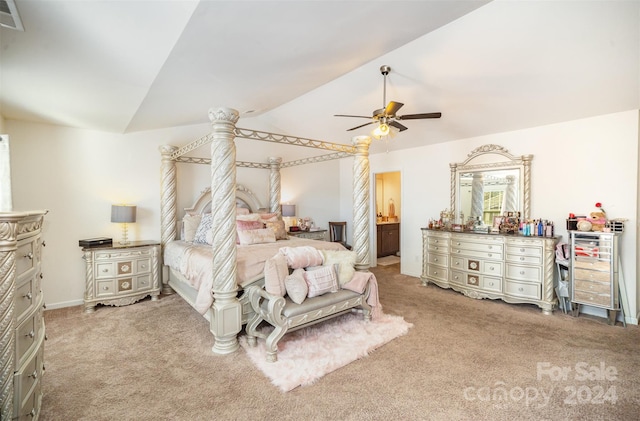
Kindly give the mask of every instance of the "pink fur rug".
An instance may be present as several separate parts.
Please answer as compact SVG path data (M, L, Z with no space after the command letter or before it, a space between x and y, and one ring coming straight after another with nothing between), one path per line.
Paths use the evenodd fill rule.
M312 384L325 375L358 359L365 357L372 351L394 339L407 333L412 324L405 321L402 317L384 314L374 321L365 322L360 314L345 314L334 319L306 328L288 333L278 342L278 361L274 363L266 363L265 341L259 338L257 347L249 347L245 335L239 338L240 343L253 363L278 387L284 392L289 391L299 386L306 386ZM273 329L269 326L262 328L266 331Z

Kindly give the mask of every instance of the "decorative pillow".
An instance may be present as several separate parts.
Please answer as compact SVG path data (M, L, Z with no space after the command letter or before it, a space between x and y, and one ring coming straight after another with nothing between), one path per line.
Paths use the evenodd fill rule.
M248 208L240 207L236 207L236 214L237 216L246 215L250 214L250 210Z
M287 292L285 284L285 279L289 274L286 257L279 253L274 256L266 260L264 269L265 289L268 293L276 296L283 297Z
M276 239L279 240L284 240L288 239L287 230L286 232L284 221L280 220L272 222L266 222L266 228L272 229L274 231Z
M323 259L322 255L316 248L309 246L301 246L297 247L283 247L278 250L287 257L287 262L289 267L295 269L322 265Z
M264 224L258 220L246 220L236 219L237 239L236 243L240 245L240 232L246 230L253 230L260 229L264 228Z
M249 213L247 214L236 214L236 220L239 221L262 221L261 217L260 219L260 214L254 213Z
M273 222L281 220L280 214L278 213L259 213L261 220L265 223L269 222Z
M295 269L292 273L285 278L285 282L286 292L289 297L293 302L297 304L301 304L307 296L308 292L308 286L306 282L304 277L305 271L301 268Z
M202 218L201 214L196 215L192 215L186 214L183 219L183 241L193 242L195 237L196 232Z
M304 277L308 287L308 292L307 296L311 298L317 296L330 292L338 292L338 285L336 267L338 265L332 265L330 266L323 266L317 269L309 271L305 271Z
M203 244L212 244L212 214L204 214L201 219L195 234L193 242Z
M242 230L237 232L239 240L240 245L246 245L268 243L272 243L276 242L275 234L274 234L273 230L265 228L260 229L246 230Z
M355 272L356 252L348 250L322 250L321 252L323 256L323 264L326 265L339 264L338 275L339 286L342 286L350 281Z

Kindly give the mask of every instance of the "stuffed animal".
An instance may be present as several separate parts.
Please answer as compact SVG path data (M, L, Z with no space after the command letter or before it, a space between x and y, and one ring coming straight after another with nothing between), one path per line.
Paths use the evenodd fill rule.
M592 231L603 231L605 227L607 221L606 214L603 212L600 211L596 212L591 212L590 214L590 218L588 218L589 222L591 222L592 226Z

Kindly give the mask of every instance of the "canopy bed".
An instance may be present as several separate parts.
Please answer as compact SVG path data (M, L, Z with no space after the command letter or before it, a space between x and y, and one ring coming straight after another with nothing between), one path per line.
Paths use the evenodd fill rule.
M267 212L281 215L280 194L281 182L279 169L288 167L353 156L353 219L354 223L353 250L356 255L356 270L365 270L370 266L369 245L369 147L371 140L366 135L352 138L353 146L245 129L235 127L239 117L238 111L228 108L216 108L209 111L212 128L210 133L180 148L166 145L161 147L161 241L165 260L163 266L163 293L177 292L208 319L214 339L213 353L222 355L232 353L239 348L237 337L253 311L244 292L245 287L260 283L265 260L280 246L277 241L272 244L238 245L237 217L239 205L254 213L261 206L254 194L236 182L236 167L242 167L269 170L269 205ZM187 216L210 214L211 228L210 246L196 248L182 241L182 225L177 213L177 163L207 164L211 166L211 187L204 191L191 208L184 209ZM281 158L270 157L266 163L236 162L235 137L326 150L328 154L283 163ZM210 261L210 273L202 269L190 279L179 271L185 265L184 259L199 255L200 261ZM298 239L288 241L287 245L312 243L317 248L343 247L335 243ZM206 144L211 144L209 158L196 158L185 155ZM204 292L196 288L204 284ZM198 283L192 280L196 278L200 278Z

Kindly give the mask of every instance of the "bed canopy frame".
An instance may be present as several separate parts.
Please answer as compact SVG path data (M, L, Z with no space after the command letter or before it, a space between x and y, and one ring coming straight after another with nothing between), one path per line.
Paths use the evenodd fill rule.
M353 249L356 253L356 270L367 270L370 265L369 215L370 185L369 146L372 140L367 136L357 136L352 139L353 146L246 129L235 127L239 117L238 111L230 108L221 107L208 110L212 128L210 133L180 148L168 145L161 146L161 241L163 249L166 244L177 239L177 180L176 163L187 163L207 164L211 166L211 205L213 237L213 304L209 311L210 329L214 337L213 353L222 355L234 352L239 348L237 337L242 328L241 305L237 297L238 287L236 277L236 167L265 169L270 171L269 188L269 212L280 212L281 168L336 159L353 156ZM267 163L236 162L235 137L326 150L329 154L283 163L280 157L270 157ZM210 142L210 158L196 158L184 155ZM168 283L168 266L163 266L163 294L173 293Z

